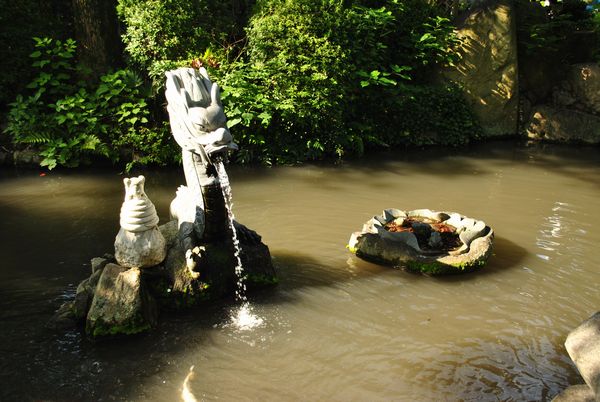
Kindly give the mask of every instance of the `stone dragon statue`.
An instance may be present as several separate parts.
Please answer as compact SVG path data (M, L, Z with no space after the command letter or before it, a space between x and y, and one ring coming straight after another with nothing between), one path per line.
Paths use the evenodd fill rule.
M229 236L227 211L215 163L223 160L228 151L238 149L226 124L226 117L221 103L219 86L211 81L205 69L181 68L166 72L166 96L172 134L182 150L182 162L187 186L180 186L170 208L172 217L178 220L180 240L190 265L194 253L198 255L200 242L220 241ZM260 237L254 232L235 222L237 233L251 241L260 241Z

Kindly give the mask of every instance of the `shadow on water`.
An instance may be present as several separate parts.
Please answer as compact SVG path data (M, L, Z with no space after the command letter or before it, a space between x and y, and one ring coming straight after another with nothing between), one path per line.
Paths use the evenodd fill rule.
M337 183L343 180L346 169L350 178L359 170L369 175L369 181L373 187L379 188L387 183L378 181L377 177L383 173L388 173L398 176L405 176L417 173L448 178L478 174L492 174L500 167L510 168L515 163L523 163L590 184L589 172L578 170L583 166L587 170L591 166L600 166L599 147L591 145L569 146L553 144L531 144L527 146L511 140L479 143L459 148L433 147L419 150L401 148L390 149L379 152L375 155L368 155L360 159L348 159L336 165L316 162L293 167L305 171L304 181L318 183L319 187L336 189ZM242 178L246 183L255 180L266 180L277 175L277 170L269 167L254 167L247 169L242 166L231 166L231 177ZM335 171L335 175L322 174L314 177L310 174L311 166L326 171ZM482 167L481 160L495 165L488 169ZM600 179L596 179L594 184L600 187Z
M187 351L196 350L212 343L211 338L213 331L222 329L230 320L233 301L222 301L183 313L162 312L158 327L150 333L138 336L92 341L86 338L81 329L53 330L43 327L64 299L55 297L47 293L61 291L57 288L46 291L43 295L33 290L31 297L24 297L23 292L19 295L22 306L7 305L5 312L0 318L3 328L1 349L3 358L0 364L0 400L9 401L45 400L50 399L75 401L143 399L152 395L145 395L140 385L147 381L157 384L162 383L162 370L171 371L181 369L183 374L188 367L175 367ZM330 286L343 279L345 275L310 275L303 267L318 267L316 273L325 274L326 268L308 256L276 257L282 267L282 281L286 287L287 277L304 278L303 286ZM250 298L251 302L266 303L292 302L288 292L275 288L263 290ZM40 297L46 299L45 308L40 308ZM24 366L14 371L13 361ZM277 297L281 293L288 295L281 298Z
M412 279L421 280L433 280L443 282L463 282L482 277L500 274L520 267L520 264L528 254L526 249L508 239L496 236L494 240L494 251L485 267L469 273L453 275L429 276L406 271L387 266L382 266L361 260L349 253L348 267L344 269L337 269L321 264L316 260L306 255L290 254L279 254L273 257L279 272L281 281L280 287L288 291L285 296L277 295L277 302L285 302L281 297L289 298L289 302L293 301L293 290L309 287L328 287L348 281L384 274L390 271L395 271L399 275L404 275Z
M220 303L182 314L163 314L157 328L147 334L95 341L86 338L81 329L55 330L39 327L35 330L28 329L27 342L17 350L4 350L0 374L1 383L0 400L7 401L50 400L80 401L101 400L137 400L152 399L152 395L145 395L142 385L147 381L157 384L164 383L163 371L170 373L179 369L178 364L187 351L194 351L211 344L211 333L229 319L230 304ZM50 316L38 316L38 320L43 324ZM18 362L19 366L16 371L13 362ZM181 367L182 373L189 367Z
M493 246L493 253L485 267L469 273L458 275L434 276L435 281L446 282L463 282L468 281L482 277L501 274L513 269L517 269L521 267L521 263L528 255L527 250L519 245L503 237L495 236Z
M278 254L274 256L275 265L278 269L281 281L280 288L290 291L307 287L330 287L345 282L379 275L394 271L399 275L404 275L412 279L421 280L433 280L443 282L464 282L483 277L501 274L511 270L520 268L523 260L527 257L528 253L525 248L504 237L495 236L494 240L493 253L485 267L465 274L434 276L429 276L375 264L361 260L349 253L348 266L343 269L335 268L322 264L317 260L306 255L292 254ZM285 297L293 298L293 291Z

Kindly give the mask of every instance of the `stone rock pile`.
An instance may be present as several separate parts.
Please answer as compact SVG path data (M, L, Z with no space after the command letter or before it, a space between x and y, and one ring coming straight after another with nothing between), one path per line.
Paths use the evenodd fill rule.
M198 247L193 271L191 271L182 241L177 219L158 227L158 217L154 206L144 192L144 176L124 180L126 193L120 216L121 227L115 241L115 256L109 254L91 259L91 275L78 285L74 300L64 303L50 324L54 326L71 325L76 322L85 326L86 333L94 337L116 335L127 335L143 332L155 327L161 310L180 310L198 306L205 302L222 298L234 294L238 279L235 272L236 263L231 240L205 241ZM257 233L235 222L241 249L240 257L244 267L246 283L249 289L276 284L277 279L268 248Z

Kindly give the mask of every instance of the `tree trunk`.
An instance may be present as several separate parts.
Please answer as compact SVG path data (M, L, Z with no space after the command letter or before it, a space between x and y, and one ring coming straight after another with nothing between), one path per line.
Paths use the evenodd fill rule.
M120 66L122 61L122 44L120 39L118 22L116 14L116 0L72 0L75 34L78 45L79 60L90 69L92 77L97 77L111 69Z

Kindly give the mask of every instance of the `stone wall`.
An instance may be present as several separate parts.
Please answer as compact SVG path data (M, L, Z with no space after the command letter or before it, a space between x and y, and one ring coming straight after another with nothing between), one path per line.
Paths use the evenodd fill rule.
M600 144L600 66L596 63L582 63L570 66L566 72L556 68L556 60L540 57L533 58L525 55L523 60L519 59L517 47L517 12L532 12L519 9L509 0L476 2L458 24L458 35L463 41L461 52L464 58L454 66L444 69L441 74L445 79L459 83L464 89L468 101L482 126L484 136L489 137L524 135L531 140L572 143Z
M512 2L505 0L475 6L458 26L458 36L463 39L462 52L463 58L456 66L445 69L442 74L446 79L457 82L464 88L468 101L481 124L484 135L488 137L513 136L517 134L518 122L518 72L515 11Z
M563 80L554 85L550 99L530 107L525 126L525 132L530 139L539 140L545 140L557 142L577 142L591 144L600 144L600 65L593 63L585 63L571 66Z

